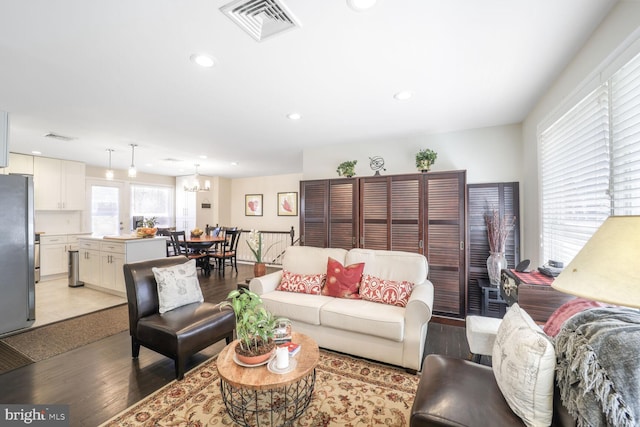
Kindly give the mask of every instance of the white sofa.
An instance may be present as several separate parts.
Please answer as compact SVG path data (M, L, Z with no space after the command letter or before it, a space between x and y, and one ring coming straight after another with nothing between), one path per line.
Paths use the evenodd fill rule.
M276 316L290 318L294 330L312 337L320 347L400 366L412 371L420 371L429 320L432 314L433 298L433 284L427 280L428 266L426 258L419 254L405 252L358 249L347 251L343 249L294 246L287 249L283 259L283 269L298 274L311 274L326 273L328 256L338 260L345 266L365 262L364 273L384 279L398 281L409 281L415 283L407 307L402 307L357 299L336 298L328 296L279 291L275 290L282 277L282 270L251 280L249 286L252 291L260 295L266 308Z

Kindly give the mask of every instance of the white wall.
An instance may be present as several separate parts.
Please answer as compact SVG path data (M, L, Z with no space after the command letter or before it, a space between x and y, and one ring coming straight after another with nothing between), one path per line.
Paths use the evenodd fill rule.
M357 160L356 176L367 176L375 174L369 165L369 157L380 156L384 158L386 171L380 171L384 175L416 173L415 155L420 149L429 148L438 153L438 157L431 171L467 170L467 183L503 182L522 181L522 133L520 124L508 125L439 134L409 136L390 140L382 140L359 143L317 147L304 150L303 156L303 180L337 178L336 167L344 160Z
M533 266L539 265L546 260L541 260L539 181L539 170L537 132L541 122L548 123L557 118L580 96L588 93L600 81L607 78L612 68L625 62L640 51L640 1L621 1L595 31L589 40L546 93L542 95L539 101L523 122L523 186L521 190L522 199L521 212L527 212L523 217L523 256L531 259Z
M236 226L243 229L255 229L273 231L288 231L293 225L296 237L299 237L299 208L297 216L277 216L277 192L299 192L299 183L302 178L302 174L287 174L272 176L235 179L231 181L229 198L230 202L230 217L229 222L220 225ZM246 194L263 194L263 216L245 216L244 202Z

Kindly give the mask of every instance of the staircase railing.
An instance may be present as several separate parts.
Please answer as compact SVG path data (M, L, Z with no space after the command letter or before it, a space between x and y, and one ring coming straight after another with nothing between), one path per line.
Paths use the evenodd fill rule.
M287 231L279 231L259 230L262 236L263 254L263 262L272 265L281 265L283 256L287 247L298 245L300 239L295 237L295 232L294 227ZM251 263L255 262L255 258L246 241L251 230L243 230L240 239L237 250L237 258L238 262L247 262Z

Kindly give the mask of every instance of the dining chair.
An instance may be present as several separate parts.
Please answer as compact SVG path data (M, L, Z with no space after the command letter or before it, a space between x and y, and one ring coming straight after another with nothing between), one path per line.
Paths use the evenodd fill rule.
M225 230L226 243L220 245L220 249L216 252L209 254L210 257L216 262L218 270L222 272L223 278L225 275L225 267L228 265L235 269L236 273L238 273L237 264L237 248L240 236L243 231L234 227L234 230L229 229Z
M185 256L189 259L196 259L196 266L200 268L205 275L210 275L210 255L205 251L192 251L186 240L186 232L184 231L175 231L170 233L174 255L181 255Z
M176 255L174 252L173 248L173 244L171 238L171 231L167 228L158 228L157 231L157 235L160 236L165 236L170 238L166 240L166 256L168 257Z
M221 227L217 226L213 227L211 226L207 226L205 231L207 235L214 237L217 237L220 233L222 229Z

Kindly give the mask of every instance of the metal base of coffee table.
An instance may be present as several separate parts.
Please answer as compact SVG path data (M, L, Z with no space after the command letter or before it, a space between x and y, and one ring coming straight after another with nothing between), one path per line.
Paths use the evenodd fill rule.
M308 336L294 332L292 334L292 341L301 345L300 352L295 356L296 364L288 372L280 374L270 371L266 364L253 367L242 366L234 361L235 348L238 343L237 340L226 346L219 355L217 361L217 369L220 376L220 392L227 412L235 423L246 426L266 426L270 427L292 425L294 420L301 416L309 405L313 395L316 378L315 368L319 361L319 349L316 342Z
M315 382L315 368L310 375L300 378L297 382L281 387L263 390L252 390L241 387L235 387L221 379L220 386L222 398L228 413L235 423L246 426L258 426L262 425L275 426L291 425L294 420L301 416L310 403L313 393Z

